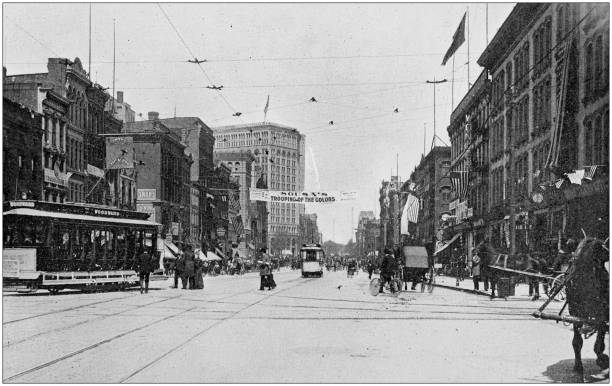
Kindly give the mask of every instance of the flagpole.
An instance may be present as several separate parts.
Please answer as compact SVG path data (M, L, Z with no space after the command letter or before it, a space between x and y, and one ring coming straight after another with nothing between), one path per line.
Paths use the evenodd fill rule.
M486 22L485 20L486 32L486 45L487 47L489 43L489 39L488 26L489 28L488 21L488 3L485 3L486 8L485 9L485 14Z
M451 88L451 114L454 108L454 79L455 61L455 56L453 55L452 65L452 69Z
M467 74L468 90L469 92L470 84L470 36L469 21L470 17L469 12L469 5L467 8L467 21L466 19L467 27Z
M115 109L115 78L116 55L116 40L115 23L115 19L113 19L113 78L112 85L113 89L112 102L113 100L112 107L112 114L114 117Z

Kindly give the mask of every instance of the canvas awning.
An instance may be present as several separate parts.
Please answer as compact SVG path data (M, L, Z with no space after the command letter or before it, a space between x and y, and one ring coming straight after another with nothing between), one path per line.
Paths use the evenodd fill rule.
M220 261L223 259L214 253L215 252L208 251L202 260L209 261Z
M174 243L158 238L157 241L157 249L160 253L162 259L176 259L179 254L179 249Z
M462 235L459 233L457 233L447 242L443 244L440 241L438 244L438 249L435 251L434 256L437 255L444 250L459 238Z

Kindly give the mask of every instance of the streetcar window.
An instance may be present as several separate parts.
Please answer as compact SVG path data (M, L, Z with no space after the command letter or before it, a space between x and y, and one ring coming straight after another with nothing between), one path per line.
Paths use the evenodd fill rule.
M310 250L308 251L302 251L302 259L305 261L318 261L322 256L322 255L321 251Z

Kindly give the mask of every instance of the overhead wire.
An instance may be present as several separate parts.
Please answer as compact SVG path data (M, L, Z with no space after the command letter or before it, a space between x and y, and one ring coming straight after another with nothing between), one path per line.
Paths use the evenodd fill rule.
M185 41L176 27L170 18L162 7L160 3L156 3L168 22L171 26L179 38L185 48L190 55L191 58L195 59L196 57ZM218 94L230 109L234 113L238 112L230 103L227 99L221 92L222 91L218 90ZM210 84L214 84L210 78L202 66L201 63L197 63L199 68L206 78Z
M46 44L41 41L35 37L28 31L20 25L14 21L10 19L5 15L4 14L4 19L5 19L10 21L27 35L43 47L50 51L52 53L57 57L60 57L60 55Z

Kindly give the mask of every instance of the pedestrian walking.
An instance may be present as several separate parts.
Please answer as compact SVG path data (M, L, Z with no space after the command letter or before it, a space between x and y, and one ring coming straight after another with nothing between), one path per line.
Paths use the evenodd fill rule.
M204 263L199 257L195 257L195 267L194 280L195 288L198 289L202 289L204 288L203 275Z
M393 253L391 249L385 247L384 253L385 255L381 264L380 271L380 284L379 293L384 293L383 289L386 283L391 281L392 277L396 273L397 269L397 263L392 253Z
M481 269L481 260L476 249L472 250L473 255L471 260L472 264L472 277L474 285L474 290L479 290L480 273Z
M268 287L268 289L271 289L271 284L269 278L269 277L271 273L271 269L270 265L266 262L261 262L260 267L259 265L260 275L260 286L259 291L263 291L265 287Z
M184 251L184 269L182 277L182 288L185 289L189 288L190 289L194 289L195 264L194 255L192 249L190 245L186 245Z
M139 257L138 261L138 265L137 269L139 274L140 293L148 293L149 281L150 277L150 273L155 270L155 259L145 250Z
M179 255L174 264L174 288L178 288L178 284L179 278L182 278L183 272L185 267L185 263L184 256L182 252L179 252Z
M374 270L374 265L370 260L367 265L368 278L371 280L372 278L372 274Z

